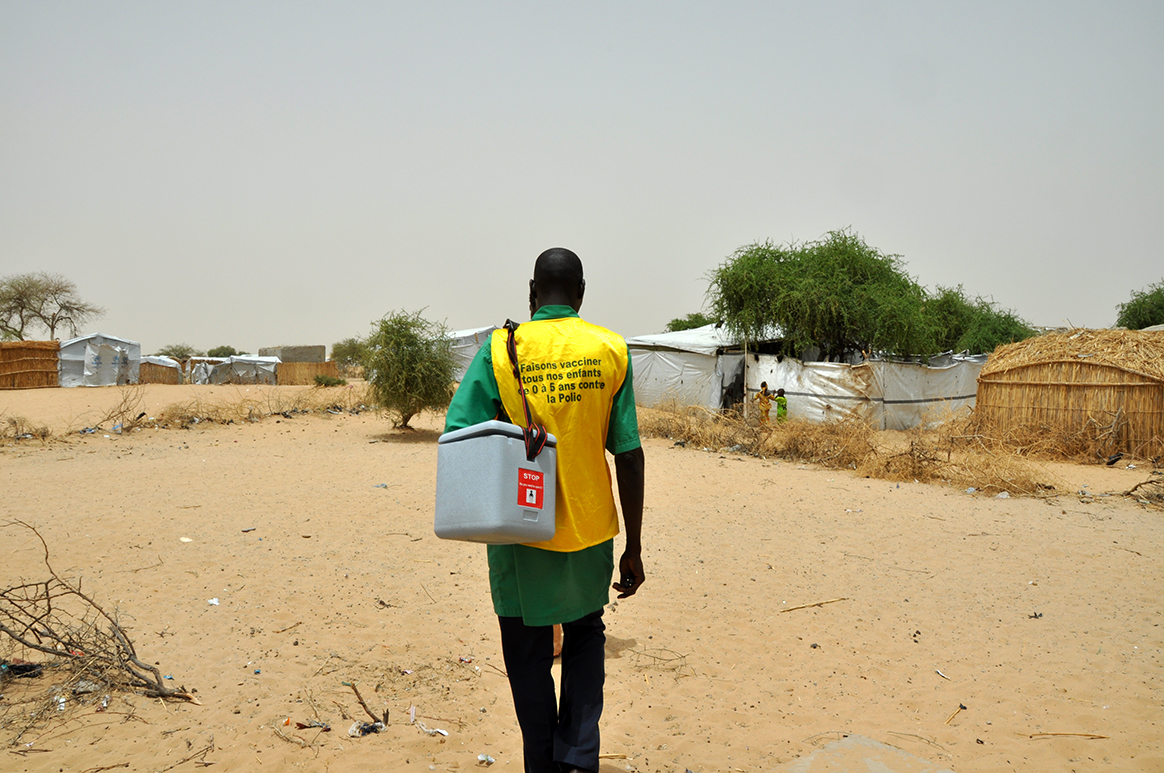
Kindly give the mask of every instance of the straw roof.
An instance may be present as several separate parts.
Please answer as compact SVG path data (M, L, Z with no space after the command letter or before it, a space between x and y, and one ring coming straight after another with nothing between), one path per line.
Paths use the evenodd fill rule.
M1100 330L1077 329L1062 333L1052 333L999 347L990 357L980 373L980 379L988 380L989 376L1027 367L1055 363L1086 364L1110 367L1164 382L1164 332L1154 332L1104 329Z

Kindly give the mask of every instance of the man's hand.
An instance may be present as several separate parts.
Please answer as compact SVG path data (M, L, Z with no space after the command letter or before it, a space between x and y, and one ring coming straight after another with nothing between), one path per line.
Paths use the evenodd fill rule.
M641 540L644 482L644 458L642 447L615 455L616 475L626 534L626 546L619 562L619 582L614 583L612 587L619 592L619 599L634 595L645 579L641 557Z
M645 576L640 554L627 551L622 554L619 564L619 570L621 581L613 584L612 588L620 593L617 598L621 599L634 595L638 589L645 581Z

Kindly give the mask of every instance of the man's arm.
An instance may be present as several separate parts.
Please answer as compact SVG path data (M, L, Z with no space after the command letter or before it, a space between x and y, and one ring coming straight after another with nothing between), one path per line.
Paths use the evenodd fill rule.
M646 579L641 558L641 539L644 490L644 456L641 446L631 450L615 455L615 466L621 506L625 528L626 546L619 562L620 581L613 584L612 588L619 592L619 599L633 596Z

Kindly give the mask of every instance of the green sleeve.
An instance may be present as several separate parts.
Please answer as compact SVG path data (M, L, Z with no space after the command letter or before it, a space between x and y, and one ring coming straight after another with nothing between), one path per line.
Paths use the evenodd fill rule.
M446 414L445 433L497 418L502 406L501 400L493 368L491 352L491 340L487 340L478 351L453 397Z
M614 455L639 448L641 443L638 431L637 416L633 385L633 362L628 349L627 354L627 372L623 383L616 394L612 406L606 441L606 449Z

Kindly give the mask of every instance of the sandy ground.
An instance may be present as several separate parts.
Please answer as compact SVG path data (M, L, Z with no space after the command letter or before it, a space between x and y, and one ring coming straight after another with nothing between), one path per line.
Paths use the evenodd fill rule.
M1148 477L1148 470L1060 465L1046 471L1062 493L1053 499L994 499L933 485L897 484L794 464L647 442L646 583L637 597L607 607L608 661L602 771L773 771L854 732L957 771L1163 770L1164 749L1161 615L1164 514L1118 496L1079 497L1121 491ZM520 738L502 668L483 547L436 540L431 529L438 417L423 417L416 432L396 432L377 415L315 415L224 425L0 444L0 524L18 518L35 525L47 541L54 566L120 615L142 656L198 694L201 707L116 694L106 714L75 704L11 745L11 729L0 736L0 771L191 770L202 760L221 770L466 770L487 753L500 771L521 770ZM77 430L120 395L112 388L0 392L0 413ZM0 583L45 578L39 546L24 529L0 529ZM391 711L386 732L353 740L346 731L362 713L345 681L355 681L373 708ZM147 411L190 398L231 400L239 388L153 387L146 396ZM25 684L8 682L0 709L11 719ZM331 733L294 728L317 718L331 724ZM273 726L311 746L279 738ZM428 736L419 723L449 734Z

